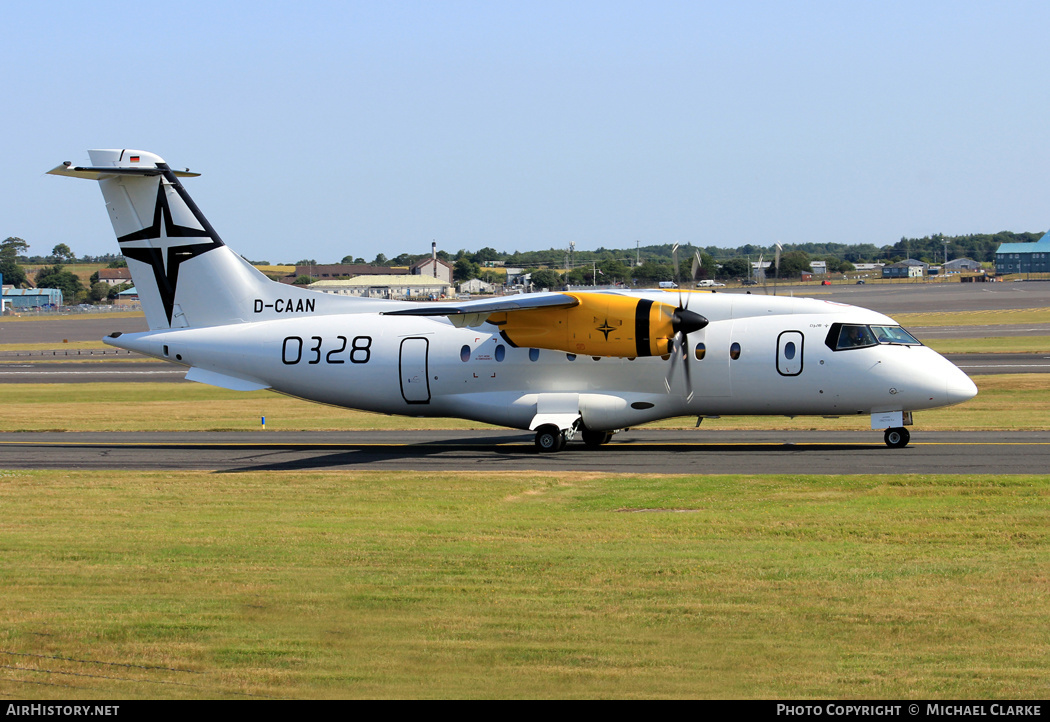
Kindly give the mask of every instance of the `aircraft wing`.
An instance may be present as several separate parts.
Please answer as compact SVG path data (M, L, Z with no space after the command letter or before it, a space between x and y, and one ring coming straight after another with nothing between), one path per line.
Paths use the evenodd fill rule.
M539 309L570 308L580 305L579 299L571 295L560 293L543 293L539 294L522 294L494 300L485 299L448 305L421 303L411 308L386 312L382 315L437 316L447 317L456 327L481 325L491 314Z

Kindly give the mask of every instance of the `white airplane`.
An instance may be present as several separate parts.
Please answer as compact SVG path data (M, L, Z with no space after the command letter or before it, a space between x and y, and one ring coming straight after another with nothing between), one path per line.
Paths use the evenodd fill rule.
M226 246L182 186L179 178L200 175L171 169L159 156L141 150L89 150L90 166L59 165L50 174L98 180L122 252L128 263L151 330L105 337L106 344L188 366L187 379L234 390L267 389L313 401L381 413L425 417L456 417L535 432L540 451L556 451L578 437L590 448L609 442L613 432L667 417L730 415L870 415L872 429L885 429L885 444L898 448L908 445L912 412L959 403L976 396L977 388L963 372L881 313L818 299L680 291L551 292L446 304L370 299L324 294L271 281Z

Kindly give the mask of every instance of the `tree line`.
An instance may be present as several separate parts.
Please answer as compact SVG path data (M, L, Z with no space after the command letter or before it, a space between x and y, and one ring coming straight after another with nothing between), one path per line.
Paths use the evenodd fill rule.
M456 282L477 278L492 283L503 283L506 276L492 269L496 265L521 268L532 273L534 283L548 288L565 284L600 285L619 283L655 284L661 281L691 279L692 259L697 252L701 260L698 279L736 279L749 277L751 264L761 259L772 262L776 253L773 245L743 244L736 247L680 245L678 252L679 272L675 274L673 244L667 243L616 249L601 247L594 250L571 250L555 248L533 251L499 251L489 245L473 252L463 248L454 254L439 249L437 256L452 265ZM970 258L979 262L994 262L996 251L1001 244L1036 242L1044 232L1001 232L993 234L974 234L951 236L936 234L919 238L903 237L894 244L783 243L778 274L786 279L812 269L812 261L824 261L832 274L853 271L856 263L895 262L911 258L934 264L957 258ZM19 237L9 237L0 244L0 269L4 283L24 288L30 282L20 264L46 264L33 278L37 287L61 288L67 303L100 302L113 299L119 290L97 281L97 274L87 286L64 266L73 263L102 263L112 268L127 265L121 255L77 256L66 243L56 244L49 255L27 255L30 244ZM339 263L402 267L410 265L430 255L402 253L391 258L379 252L373 260L351 255L344 256ZM294 265L318 265L315 259L302 259ZM268 261L250 261L258 265L269 265Z

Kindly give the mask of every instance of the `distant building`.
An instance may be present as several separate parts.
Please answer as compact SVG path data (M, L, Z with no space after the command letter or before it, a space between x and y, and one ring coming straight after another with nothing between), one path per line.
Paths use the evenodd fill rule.
M757 262L751 262L752 270L752 278L760 282L765 281L767 272L773 265L771 261L765 261L761 263Z
M361 276L351 279L319 281L305 287L312 290L330 294L390 299L423 298L423 299L444 297L449 295L451 284L430 276L420 275L380 275L378 276Z
M99 282L104 282L111 286L114 286L132 282L130 271L129 267L122 267L120 268L103 268L98 271L98 278Z
M969 258L954 259L942 265L942 272L945 274L950 274L964 272L978 272L983 269L982 264Z
M4 304L13 310L37 308L58 307L63 305L63 294L60 289L44 288L25 289L11 288L4 288L3 293Z
M810 266L814 275L825 275L827 272L827 265L826 261L811 261Z
M410 266L409 270L412 275L421 275L433 277L451 284L453 275L453 265L441 259L433 257L420 260Z
M319 279L350 278L366 275L396 275L405 271L406 267L373 266L365 264L318 264L316 265L296 265L292 280L300 276L308 276Z
M1045 273L1050 272L1050 233L1046 233L1036 243L1002 243L996 252L995 267L997 274L1025 273Z
M135 305L140 303L140 299L136 287L131 287L119 293L116 299L116 305Z
M896 263L882 267L882 278L910 278L923 277L928 269L930 265L914 259L909 259Z
M494 285L475 278L460 284L458 287L458 293L483 294L489 294L494 293L495 289Z

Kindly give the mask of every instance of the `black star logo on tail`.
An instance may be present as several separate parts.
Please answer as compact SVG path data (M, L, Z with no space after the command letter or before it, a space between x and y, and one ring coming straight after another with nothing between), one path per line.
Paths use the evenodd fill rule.
M172 320L180 265L190 259L224 245L189 197L173 173L166 171L162 180L158 177L158 190L153 221L150 226L118 238L123 256L151 265L169 324ZM177 225L173 220L166 190L166 186L175 191L185 203L202 228Z

